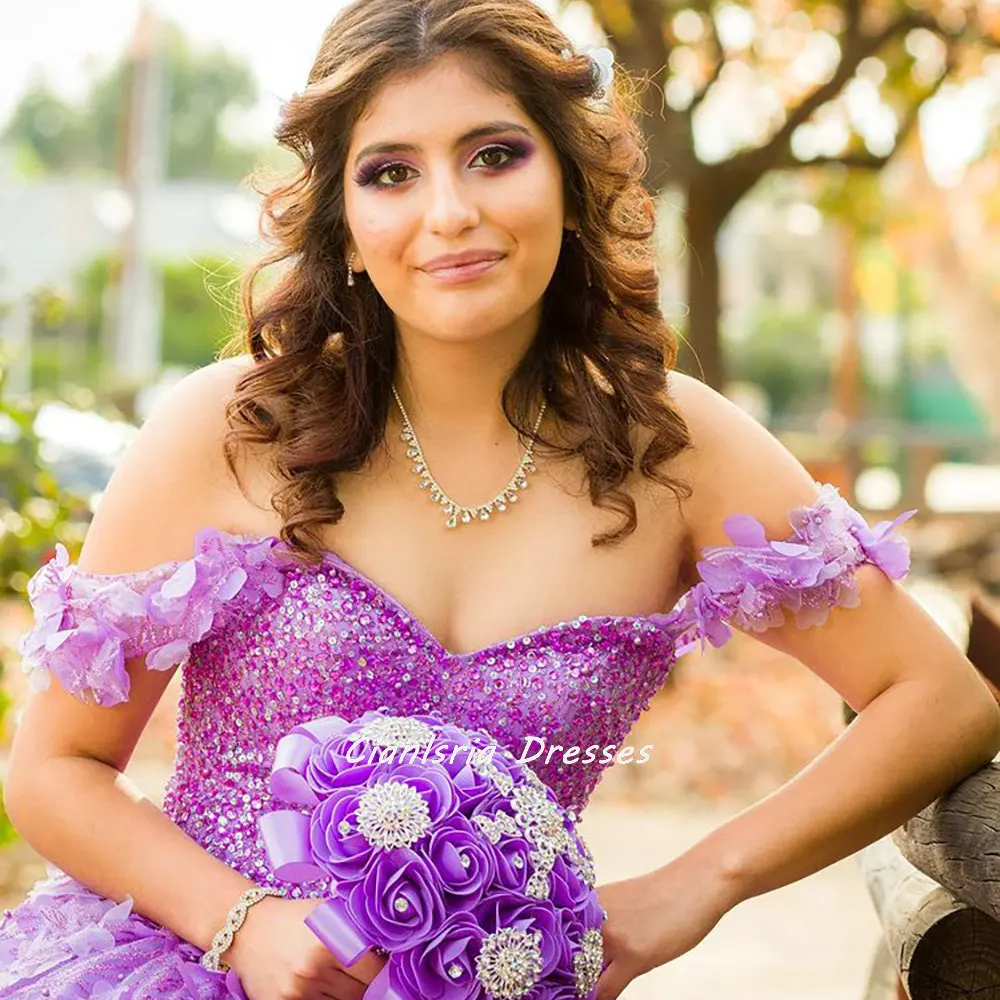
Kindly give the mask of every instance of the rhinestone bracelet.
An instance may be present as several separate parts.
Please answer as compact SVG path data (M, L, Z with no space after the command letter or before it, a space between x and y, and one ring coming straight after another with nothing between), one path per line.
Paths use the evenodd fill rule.
M243 892L227 915L225 925L214 937L209 950L202 955L200 962L205 969L215 972L229 972L229 967L220 958L231 946L236 932L243 926L250 908L268 896L283 896L279 889L257 886L252 886Z

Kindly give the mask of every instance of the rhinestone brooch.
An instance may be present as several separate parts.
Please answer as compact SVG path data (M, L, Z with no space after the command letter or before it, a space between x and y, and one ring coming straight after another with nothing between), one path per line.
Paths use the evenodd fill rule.
M387 849L409 847L423 836L431 826L430 813L426 802L415 788L403 782L395 781L385 781L369 789L360 797L356 813L356 821L359 832L371 846Z
M476 959L477 977L491 1000L517 1000L527 994L538 981L542 969L541 946L541 935L539 931L527 931L511 928L502 928L486 938Z
M593 990L599 980L602 969L604 956L603 949L603 938L601 932L595 929L587 929L583 935L580 949L574 956L574 970L575 982L578 995L585 997Z
M352 742L366 742L376 747L390 749L409 749L427 745L434 740L434 730L427 724L419 720L403 716L384 716L370 721L351 737Z

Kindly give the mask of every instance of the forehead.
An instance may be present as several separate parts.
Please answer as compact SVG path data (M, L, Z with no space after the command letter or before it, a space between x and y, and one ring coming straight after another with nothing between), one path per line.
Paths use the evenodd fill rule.
M517 122L537 133L537 128L512 93L489 81L482 68L477 71L475 60L483 57L459 53L445 53L419 70L391 77L376 90L353 130L350 147L351 152L369 143L403 141L425 146L450 143L451 138L484 121L502 119Z

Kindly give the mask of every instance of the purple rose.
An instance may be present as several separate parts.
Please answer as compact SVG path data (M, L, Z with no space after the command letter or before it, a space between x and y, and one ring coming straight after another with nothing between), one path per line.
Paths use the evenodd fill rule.
M463 809L463 813L470 819L479 816L493 817L499 812L505 812L513 816L510 800L496 789L492 788L480 799L470 802L468 810Z
M566 908L573 911L577 910L592 891L579 874L562 856L557 856L549 877L550 891L550 897L554 905L561 908Z
M361 878L369 868L375 850L358 830L355 819L359 799L366 789L362 786L357 788L344 788L335 790L313 810L310 820L310 848L316 862L333 876L337 882L352 882Z
M562 922L561 945L564 952L559 967L572 970L574 957L581 950L584 933L591 929L601 930L603 926L603 913L596 892L591 891L590 897L586 898L580 906L574 909L561 909L560 914Z
M316 745L311 752L304 771L305 780L319 798L323 798L335 789L349 787L367 783L371 773L377 766L377 758L374 764L368 764L369 752L359 746L348 736L341 735Z
M551 977L526 994L521 1000L580 1000L575 984L575 980L566 975L554 979Z
M476 977L476 959L485 934L473 915L466 910L451 914L440 929L424 943L393 956L390 960L390 981L400 994L422 1000L471 1000L481 995L481 987Z
M506 889L518 893L524 893L529 875L534 871L534 865L531 859L532 845L523 837L508 837L504 836L494 847L494 852L496 867L496 883Z
M449 751L440 765L446 771L458 793L459 799L459 808L465 816L471 815L476 806L496 790L491 779L481 774L471 766L469 751L467 746L453 757Z
M459 813L432 831L425 846L420 852L437 873L443 888L444 898L449 911L470 909L478 903L496 875L496 863L493 845Z
M379 852L364 879L353 886L347 894L347 908L361 933L371 941L372 945L394 950L413 947L431 937L444 922L446 915L440 882L433 870L419 855L409 849L400 848L387 852Z
M541 977L546 977L558 970L566 971L561 962L564 953L562 937L562 920L560 914L550 901L531 899L518 894L501 891L488 896L474 912L488 935L504 927L532 932L537 930L541 936L540 946L542 963Z

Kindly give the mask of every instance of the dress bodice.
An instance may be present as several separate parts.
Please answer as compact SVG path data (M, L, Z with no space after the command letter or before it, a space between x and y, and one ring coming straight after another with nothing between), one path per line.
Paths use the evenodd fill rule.
M175 767L165 795L164 811L197 842L259 884L273 882L258 837L257 817L272 806L267 784L275 743L292 728L317 716L336 714L348 720L382 706L397 714L432 713L456 725L485 731L517 756L540 745L592 749L590 761L563 762L561 749L531 762L566 807L582 809L618 747L682 653L699 643L723 644L731 626L759 630L779 625L789 613L802 628L822 622L831 607L857 604L856 568L869 561L896 578L908 569L907 542L894 531L901 518L872 528L830 486L824 486L813 506L792 511L790 537L769 542L758 522L738 515L726 522L731 545L706 550L698 567L701 579L667 614L586 616L549 625L465 654L451 653L397 600L332 552L314 567L292 560L279 538L242 536L207 527L196 536L193 557L131 574L89 574L70 564L64 547L34 575L28 588L37 623L21 642L24 668L43 686L52 674L72 693L109 706L127 699L130 681L124 664L140 655L151 670L183 665Z

